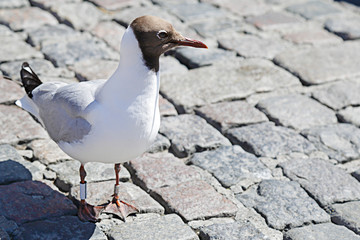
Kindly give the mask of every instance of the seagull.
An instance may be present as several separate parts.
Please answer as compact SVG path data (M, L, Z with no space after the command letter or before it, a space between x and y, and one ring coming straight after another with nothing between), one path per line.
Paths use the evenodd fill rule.
M208 48L203 42L184 37L168 22L158 17L152 16L142 16L133 20L122 36L119 66L108 80L97 80L68 84L60 82L42 82L26 61L23 63L20 73L22 82L26 92L24 97L16 101L16 105L24 109L36 117L51 137L66 154L82 163L79 170L80 176L80 202L78 210L78 215L81 220L97 222L101 211L114 214L125 220L129 214L139 212L135 207L121 200L119 194L119 180L120 164L133 159L144 153L153 142L158 132L160 124L159 99L160 76L159 71L159 57L167 51L179 46L188 46L198 48ZM116 177L113 198L107 205L93 206L86 202L86 172L83 165L88 162L114 163Z

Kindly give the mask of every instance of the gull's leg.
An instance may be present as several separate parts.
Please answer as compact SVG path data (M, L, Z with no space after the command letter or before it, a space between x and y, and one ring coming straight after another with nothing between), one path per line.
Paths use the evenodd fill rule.
M86 203L87 188L85 178L87 174L82 163L79 170L80 174L80 180L81 178L80 185L80 203L78 211L78 217L83 221L89 221L94 222L98 221L98 217L100 214L102 207L93 206L89 204Z
M133 206L132 205L120 200L119 197L119 180L120 164L115 164L114 170L115 169L116 180L114 188L114 193L113 197L112 202L108 204L105 208L104 212L111 213L116 215L125 220L126 217L130 214L134 213L139 212L138 209Z

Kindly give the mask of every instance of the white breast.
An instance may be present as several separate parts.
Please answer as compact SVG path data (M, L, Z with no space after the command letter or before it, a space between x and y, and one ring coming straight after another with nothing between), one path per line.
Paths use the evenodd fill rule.
M139 96L131 103L126 107L122 104L120 108L116 111L100 104L95 108L93 114L97 116L93 118L92 129L89 134L79 142L69 144L62 141L59 145L64 151L74 158L84 162L95 162L118 163L129 161L137 157L147 150L154 140L159 129L160 123L160 118L157 95L145 94Z
M158 103L160 79L158 74L150 70L145 66L142 58L142 54L131 28L128 28L122 40L120 65L116 71L107 82L96 91L95 102L89 106L86 117L86 120L90 122L92 126L91 132L80 141L75 143L70 143L60 142L59 146L72 157L82 162L96 162L119 163L131 160L139 156L148 148L155 138L159 129L160 123L160 117Z

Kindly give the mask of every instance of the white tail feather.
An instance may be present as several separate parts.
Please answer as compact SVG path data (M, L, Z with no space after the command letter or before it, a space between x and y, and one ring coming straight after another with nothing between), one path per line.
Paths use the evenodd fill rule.
M45 126L44 125L40 117L38 108L32 100L26 95L24 97L19 100L16 101L15 104L20 107L27 111L36 117L40 122L43 126Z

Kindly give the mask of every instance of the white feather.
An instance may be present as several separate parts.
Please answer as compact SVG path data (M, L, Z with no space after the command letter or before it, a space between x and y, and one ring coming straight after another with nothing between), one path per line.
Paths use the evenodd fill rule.
M38 119L43 126L45 126L44 125L41 118L40 117L38 108L34 102L26 95L24 95L24 97L19 100L16 101L15 104L20 107L29 112Z
M24 69L30 73L33 74L32 70L28 67L23 67L23 69Z

